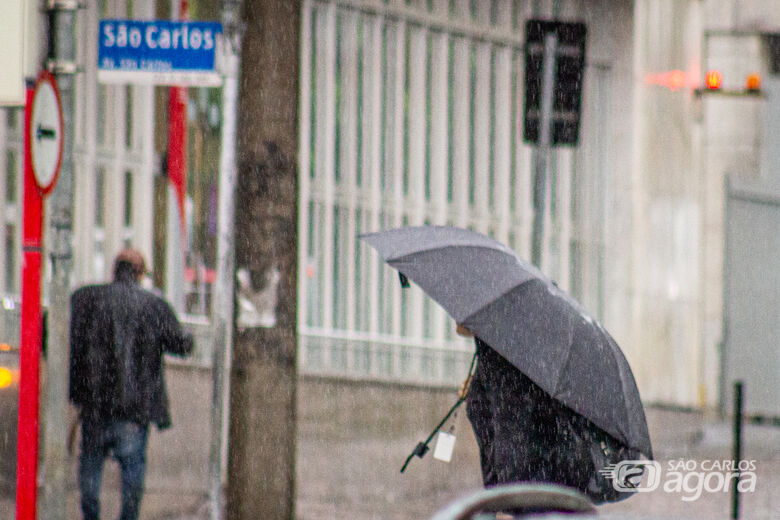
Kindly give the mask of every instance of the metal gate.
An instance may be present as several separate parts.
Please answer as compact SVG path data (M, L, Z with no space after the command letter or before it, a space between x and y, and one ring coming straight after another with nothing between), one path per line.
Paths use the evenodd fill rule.
M780 190L731 179L726 188L726 213L724 283L724 336L722 362L721 404L728 410L730 406L730 390L735 380L742 380L745 385L745 410L749 415L780 417L780 338Z
M524 0L404 2L325 0L307 0L302 8L300 145L299 284L298 288L299 358L301 372L456 385L471 361L472 343L457 337L449 316L416 287L402 292L396 276L370 249L355 238L359 233L400 226L429 224L468 227L492 236L528 258L533 217L532 194L532 147L522 141L524 78L523 27L527 18L546 15L540 7ZM542 269L602 319L605 298L603 278L607 228L604 217L613 190L612 154L603 138L615 124L609 105L614 71L610 62L594 62L587 64L580 148L559 147L554 151L548 182ZM585 8L574 0L561 3L562 14L577 17Z

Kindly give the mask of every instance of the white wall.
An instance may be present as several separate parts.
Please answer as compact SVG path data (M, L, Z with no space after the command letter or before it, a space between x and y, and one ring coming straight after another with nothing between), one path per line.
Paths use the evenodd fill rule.
M704 93L701 97L696 94L708 69L718 69L723 75L723 91L741 92L749 72L767 76L767 61L761 33L780 31L780 18L775 1L708 0L702 1L638 0L635 5L634 33L636 98L635 162L633 190L632 262L632 334L639 347L627 353L637 371L644 399L678 404L713 406L717 404L720 372L719 344L722 336L724 218L724 187L726 175L756 179L770 175L760 161L774 156L773 126L766 115L774 110L771 93L764 97ZM682 71L683 84L676 90L657 84L663 73Z
M701 16L698 1L638 0L636 4L634 21L636 106L633 182L632 271L632 335L637 347L628 354L637 373L640 388L645 401L660 401L684 405L698 404L701 367L699 340L702 325L699 310L702 300L700 289L701 217L698 113L700 105L689 84L673 91L670 87L651 83L650 79L672 71L681 71L688 84L700 77L701 61Z

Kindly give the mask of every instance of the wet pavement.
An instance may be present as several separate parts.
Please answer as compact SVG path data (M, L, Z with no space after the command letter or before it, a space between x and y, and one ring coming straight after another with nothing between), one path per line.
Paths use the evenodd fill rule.
M425 437L457 397L452 390L404 389L394 385L369 385L313 379L299 386L299 421L297 441L298 472L296 510L298 520L336 519L427 519L437 510L457 497L480 488L480 474L477 448L463 409L455 421L456 444L452 462L446 463L434 459L430 453L422 460L415 458L403 475L399 470L410 450ZM694 500L699 477L690 477L678 491L663 490L672 478L672 466L694 462L699 470L705 461L723 461L731 458L731 429L729 424L704 414L650 408L647 414L656 456L661 465L661 485L656 491L643 493L622 502L599 507L599 517L611 519L725 519L730 517L730 491L702 489L701 496ZM779 519L780 512L780 427L745 425L744 459L755 462L755 490L742 495L742 519ZM189 475L180 486L150 474L141 517L147 520L204 520L208 518L208 504L203 485L199 486L195 475ZM115 518L119 508L118 473L114 462L107 463L102 501L105 518ZM74 463L67 506L67 519L79 519ZM0 496L0 518L13 518L13 498ZM720 481L713 478L704 482L711 488Z
M452 462L448 464L433 459L429 453L424 460L414 459L406 473L401 475L398 471L410 449L428 433L423 428L418 436L365 439L357 443L353 441L332 442L329 450L320 449L322 441L304 431L300 437L299 455L304 456L311 471L299 475L298 518L310 520L329 518L425 519L460 495L478 489L480 485L478 451L467 421L463 412L456 423L457 442ZM677 493L670 466L678 467L680 459L689 465L695 463L699 471L703 463L709 469L718 461L731 458L731 426L714 418L695 413L649 409L648 419L656 455L662 470L659 489L637 495L621 502L599 507L599 517L615 519L713 519L730 517L730 491L704 491L704 483L712 490L720 479L717 475L709 480L699 480L698 474L683 480ZM755 461L755 490L742 495L742 518L780 520L780 427L745 425L743 448L744 459ZM701 495L693 501L700 481L702 485ZM329 454L340 454L337 464Z

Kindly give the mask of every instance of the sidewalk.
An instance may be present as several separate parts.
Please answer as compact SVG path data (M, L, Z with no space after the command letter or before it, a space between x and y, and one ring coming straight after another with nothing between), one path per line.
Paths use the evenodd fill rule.
M371 519L394 520L427 519L437 510L457 497L480 487L480 474L477 447L464 412L457 415L455 432L458 437L452 462L448 464L435 460L430 453L423 459L414 459L404 475L398 472L409 452L428 432L453 399L449 392L419 400L418 420L405 419L406 426L397 426L398 412L384 400L385 406L376 405L386 397L381 389L329 387L324 405L302 395L299 408L297 503L297 518L301 520L342 519ZM649 409L648 418L656 457L666 472L669 460L728 460L731 456L731 426L700 414ZM756 490L742 496L742 519L780 519L780 427L747 425L744 429L743 458L756 461ZM730 492L704 493L695 501L682 501L684 494L659 491L642 493L623 502L599 507L599 517L613 519L727 519L730 512ZM204 486L195 489L182 481L182 490L168 484L165 488L153 484L160 481L150 477L142 508L143 520L207 520L208 504ZM104 519L116 518L119 506L118 473L115 462L106 465L103 497ZM78 519L78 496L73 477L66 506L68 519ZM14 503L12 497L0 497L0 518L14 518ZM304 392L324 392L315 383ZM418 424L409 432L410 422Z
M299 449L311 470L307 475L299 474L298 519L315 520L327 518L425 519L458 496L480 487L480 474L477 448L464 414L460 415L456 429L458 439L453 460L449 465L435 460L429 454L424 460L414 459L404 476L398 473L401 463L420 438L411 436L401 439L345 441L327 449L318 449L319 442L304 433ZM729 424L721 423L698 414L650 409L648 419L656 457L666 472L670 460L693 459L699 464L705 460L731 459L731 429ZM744 429L743 452L745 460L756 460L756 490L742 496L742 519L780 519L780 427L746 425ZM692 493L668 493L660 489L650 493L642 493L625 501L599 507L599 517L616 519L727 519L730 512L730 492L704 493L696 501L683 501L682 497ZM354 473L354 478L336 469L340 467ZM340 464L333 460L333 453L342 455Z
M717 461L729 461L732 456L732 424L705 417L700 414L673 412L650 409L647 414L656 458L661 464L665 478L673 467L679 467L680 461L695 461L698 472L711 467ZM600 507L600 516L607 518L722 519L730 518L731 504L731 491L728 485L725 491L709 492L704 489L698 499L685 501L696 496L696 486L707 482L694 476L686 484L684 480L681 493L664 491L663 487L670 479L662 479L660 488L650 493L641 493L623 502ZM755 461L755 492L741 494L741 519L780 519L780 428L766 425L745 424L743 428L743 460ZM713 488L718 479L712 479ZM709 473L701 472L704 477Z

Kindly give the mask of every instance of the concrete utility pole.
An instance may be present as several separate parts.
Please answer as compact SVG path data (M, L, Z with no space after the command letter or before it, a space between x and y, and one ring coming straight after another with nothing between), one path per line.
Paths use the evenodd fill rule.
M48 200L49 226L45 233L51 264L51 276L48 312L48 337L46 363L45 426L42 452L45 458L43 469L44 484L40 499L40 517L49 520L65 520L65 509L67 469L67 421L68 399L69 331L71 276L73 269L72 248L73 196L74 95L76 66L75 32L78 6L77 0L53 0L47 3L50 16L50 52L47 65L56 78L61 99L63 119L63 154L57 184Z
M261 291L267 284L268 275L278 269L280 277L277 293L272 297L273 325L252 327L236 330L230 387L231 402L230 453L228 465L228 518L232 520L265 518L292 519L295 511L296 368L297 198L297 172L300 28L301 4L298 0L247 0L245 8L246 33L243 43L238 128L239 169L236 223L236 267L248 270L253 291Z

